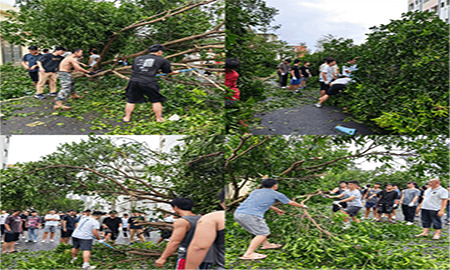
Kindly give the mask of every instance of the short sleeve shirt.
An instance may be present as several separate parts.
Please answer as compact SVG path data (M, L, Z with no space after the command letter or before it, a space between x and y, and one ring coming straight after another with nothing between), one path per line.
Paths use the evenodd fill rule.
M116 232L119 230L119 226L122 222L122 219L118 217L115 217L114 219L110 217L108 217L104 219L103 224L107 226L111 231Z
M411 189L407 189L403 190L403 199L402 204L407 205L409 205L416 196L420 196L420 190L415 188ZM419 205L418 204L418 200L417 199L414 205L415 206Z
M393 190L389 192L385 190L383 190L376 195L381 198L379 202L381 204L392 205L397 198L398 200L398 193L394 190Z
M38 216L28 216L27 218L28 228L37 228L40 222L38 221L40 221L40 217Z
M76 216L65 215L62 219L63 220L66 222L66 229L69 230L74 230L77 222L79 221L78 217ZM61 226L61 229L63 229L63 226Z
M294 71L294 74L297 79L301 78L300 77L300 67L299 69L298 65L293 65L291 68L292 71Z
M57 221L51 220L46 220L45 224L47 225L45 226L57 226L59 224L60 216L57 214L54 215L48 214L46 215L45 215L44 219L58 219Z
M138 82L143 83L148 83L157 82L157 78L155 76L160 69L164 73L171 73L172 71L171 66L168 60L160 56L153 54L148 54L141 56L137 57L134 61L132 67L133 72L130 81Z
M235 212L238 213L252 215L257 216L263 218L266 211L277 201L279 201L284 204L288 203L291 201L288 197L283 194L272 189L264 188L253 191L245 201L237 208Z
M141 225L136 225L136 220L144 220L144 218L140 216L136 217L132 216L134 217L130 217L128 221L130 225L130 229L141 229L144 227Z
M93 234L92 232L95 228L97 231L100 227L100 225L98 221L91 217L87 218L86 218L79 222L78 226L77 226L72 235L74 237L80 239L88 240L92 239Z
M376 196L372 197L374 198L368 199L372 196L377 194L383 190L379 189L373 189L371 188L368 192L367 198L367 202L371 203L375 203L378 202L378 197Z
M61 56L56 56L51 53L49 53L47 54L42 55L38 61L40 61L46 73L47 72L56 72L58 69L60 62L65 58Z
M325 64L322 64L320 67L319 74L320 72L319 76L319 80L320 82L324 82L324 80L322 74L323 73L325 72L326 73L326 77L329 82L331 79L329 79L328 72L330 69L329 65ZM332 72L331 74L331 78L332 78Z
M42 54L34 55L29 53L24 55L22 61L27 62L28 62L28 67L30 68L37 64L37 60L39 60L41 58ZM36 68L32 70L27 70L30 72L38 72L39 70L39 68L37 66Z
M11 228L12 231L16 233L22 231L22 220L20 216L9 215L6 219L5 224L8 224Z
M310 70L309 67L303 66L301 66L300 69L301 72L304 77L309 77L310 73L311 72L307 72Z
M90 67L94 66L97 62L97 61L100 57L100 55L96 54L91 55L90 57L92 60L91 64L89 65Z
M352 200L347 202L347 205L350 206L358 207L362 207L361 196L361 192L357 189L356 189L352 191L349 189L348 189L344 191L344 199L352 197L356 197Z
M437 211L439 211L441 207L442 201L443 200L448 199L448 194L447 190L440 186L441 187L435 188L437 189L428 188L424 193L424 198L422 206L422 209Z

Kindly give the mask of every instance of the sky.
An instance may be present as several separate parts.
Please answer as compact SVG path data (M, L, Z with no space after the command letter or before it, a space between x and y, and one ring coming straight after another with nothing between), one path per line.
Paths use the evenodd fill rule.
M364 42L366 33L370 33L370 27L389 23L391 19L400 19L402 13L407 12L408 4L408 0L298 0L266 0L267 6L274 7L279 10L279 15L276 16L274 25L279 25L282 27L274 32L282 40L287 41L289 45L297 45L303 41L311 51L314 51L316 43L322 36L329 34L339 37L350 38L354 40L356 45Z
M13 135L10 140L9 153L7 164L14 164L18 162L24 162L37 161L41 159L41 157L52 153L56 151L58 146L64 143L79 142L83 140L87 140L89 136L81 135ZM138 141L147 143L151 149L158 149L160 144L160 135L141 135L139 136L114 136L117 138L131 138ZM165 138L164 151L169 147L174 146L177 139L181 138L181 136L162 136ZM112 136L103 136L107 138Z

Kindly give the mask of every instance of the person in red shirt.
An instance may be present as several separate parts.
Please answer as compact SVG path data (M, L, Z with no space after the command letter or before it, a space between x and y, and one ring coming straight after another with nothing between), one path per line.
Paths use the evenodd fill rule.
M227 107L231 106L234 102L239 100L240 98L240 92L238 87L237 86L237 81L239 77L239 75L234 69L240 66L240 62L238 59L232 58L227 58L225 61L225 85L233 91L233 95L231 97L227 96L226 107Z

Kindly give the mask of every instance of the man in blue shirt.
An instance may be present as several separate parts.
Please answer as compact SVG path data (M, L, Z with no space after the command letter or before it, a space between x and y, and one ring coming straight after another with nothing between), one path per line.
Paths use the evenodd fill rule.
M37 62L38 59L42 56L39 52L37 46L30 46L29 48L28 46L29 53L24 55L24 56L22 60L22 66L27 70L28 70L30 78L31 78L35 87L36 87L39 80L39 72L38 74L39 68Z
M268 256L254 252L262 243L262 249L274 249L279 248L283 245L277 244L269 243L267 238L270 234L270 230L268 227L264 218L264 214L267 210L272 209L279 215L283 215L285 212L273 206L276 201L280 201L281 203L303 208L307 208L307 207L289 199L288 197L281 193L276 191L278 187L277 181L269 178L262 181L262 188L254 191L248 197L236 210L234 214L235 220L246 230L250 233L255 235L244 255L239 259L248 260L263 259Z

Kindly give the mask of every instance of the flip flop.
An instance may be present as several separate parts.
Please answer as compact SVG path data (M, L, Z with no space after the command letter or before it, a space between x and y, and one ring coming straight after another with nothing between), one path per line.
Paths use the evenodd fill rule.
M253 258L241 257L239 257L239 259L244 260L259 260L263 259L267 257L267 255L261 254L257 254L257 256Z
M433 236L432 239L435 240L439 240L440 238L440 236L435 237L437 236Z
M274 244L273 243L274 247L269 247L267 248L261 247L262 250L275 249L277 249L283 247L283 245L281 244Z
M426 237L429 235L417 234L419 235L415 235L415 237Z
M124 118L123 116L122 120L123 123L127 123L131 122L131 117L129 121L125 121L123 118Z

